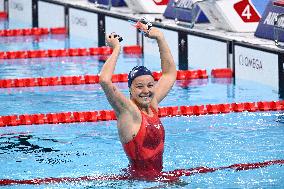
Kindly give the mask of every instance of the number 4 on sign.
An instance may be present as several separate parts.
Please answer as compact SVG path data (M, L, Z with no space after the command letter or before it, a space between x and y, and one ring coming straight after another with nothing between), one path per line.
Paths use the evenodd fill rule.
M252 15L250 12L250 5L247 5L243 11L241 16L244 17L246 17L249 21Z
M259 22L260 18L260 16L256 9L254 8L249 0L241 0L241 1L235 4L234 3L234 8L237 13L241 18L244 22L248 23L249 22Z

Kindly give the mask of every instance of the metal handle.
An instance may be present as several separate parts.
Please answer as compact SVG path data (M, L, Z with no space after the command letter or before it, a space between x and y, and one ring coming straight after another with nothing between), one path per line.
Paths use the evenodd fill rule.
M284 14L281 14L277 16L274 21L274 41L276 46L280 48L283 48L284 50L284 45L280 43L279 36L279 32L283 32L284 31L284 27L280 25L279 21L282 21L280 20L284 21Z

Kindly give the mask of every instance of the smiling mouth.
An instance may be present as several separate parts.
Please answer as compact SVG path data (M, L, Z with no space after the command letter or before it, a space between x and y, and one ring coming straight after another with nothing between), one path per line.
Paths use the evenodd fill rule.
M146 100L151 97L147 96L142 96L140 98L144 99L145 100Z
M147 95L146 96L144 95L140 95L139 97L143 99L144 100L150 99L153 95L151 94Z

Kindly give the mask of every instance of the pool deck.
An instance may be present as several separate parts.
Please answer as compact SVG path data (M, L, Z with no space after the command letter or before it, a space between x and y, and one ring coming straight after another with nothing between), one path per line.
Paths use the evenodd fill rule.
M154 20L153 25L166 29L185 32L189 34L205 37L213 39L228 41L234 41L254 47L259 48L270 51L279 52L284 52L284 50L276 46L274 41L255 37L254 33L250 32L246 33L244 32L240 33L236 32L231 32L216 28L212 24L208 23L204 24L204 23L200 24L200 23L195 24L193 28L185 27L177 25L173 19L167 19L161 14L140 14L134 13L127 7L112 7L108 10L102 8L98 8L94 3L91 3L86 0L49 0L47 1L60 3L88 10L93 11L107 15L128 19L137 20L137 19L145 17L150 20ZM155 19L159 19L159 21L154 21Z

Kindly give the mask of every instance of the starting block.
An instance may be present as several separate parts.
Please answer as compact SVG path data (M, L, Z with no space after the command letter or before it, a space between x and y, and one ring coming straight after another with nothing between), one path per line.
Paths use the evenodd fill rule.
M279 46L280 44L279 45L280 42L284 42L284 0L273 1L271 0L270 1L267 6L254 36L267 39L275 40L276 45Z
M249 0L199 0L198 4L209 20L215 27L229 31L238 32L255 32L261 17L253 3Z
M132 12L143 13L164 13L165 10L169 1L170 0L124 0L128 7L134 11Z
M205 15L195 3L193 0L170 0L165 11L163 15L164 15L165 18L173 19L175 20L177 24L182 23L184 23L183 26L186 26L186 24L193 27L194 23L202 23L209 22L206 16Z

